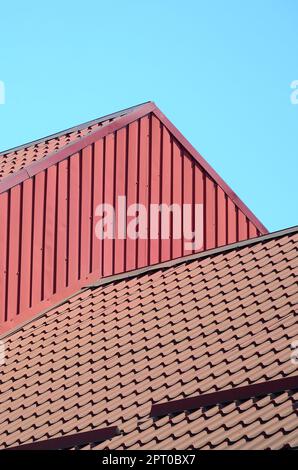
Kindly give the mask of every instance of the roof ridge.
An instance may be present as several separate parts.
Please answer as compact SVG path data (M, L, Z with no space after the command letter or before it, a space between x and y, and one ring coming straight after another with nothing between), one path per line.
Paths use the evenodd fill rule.
M118 111L113 113L109 114L90 120L78 125L73 126L49 135L25 143L5 150L0 151L0 157L7 154L18 151L27 147L30 147L46 141L54 139L73 132L81 130L98 123L119 117L124 114L127 114L140 107L151 102L152 101L147 101Z

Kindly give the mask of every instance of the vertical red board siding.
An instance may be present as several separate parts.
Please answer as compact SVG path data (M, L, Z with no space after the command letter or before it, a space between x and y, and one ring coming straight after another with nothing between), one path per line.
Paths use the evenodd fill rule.
M203 225L202 223L203 237L205 234L205 226L206 222L204 219L204 200L205 194L204 196L205 180L204 173L201 168L197 165L196 164L194 169L195 173L195 184L194 182L195 188L195 204L198 204L203 205ZM198 248L198 251L202 251L204 249L204 245L200 248ZM200 224L200 221L196 222ZM204 240L203 238L203 242L204 244Z
M254 238L258 236L258 232L257 229L254 224L250 221L249 222L249 237L247 238Z
M221 188L217 186L217 246L223 246L227 244L227 233L228 221L227 216L228 212L227 207L227 196Z
M69 258L68 267L69 271L68 280L69 285L74 284L79 279L80 265L79 247L80 241L79 233L80 227L80 199L81 201L80 192L81 189L80 184L80 154L76 153L69 159L69 221L68 246Z
M21 222L20 218L21 214L21 186L15 186L10 191L10 219L9 242L8 272L8 284L7 307L7 311L14 315L18 315L18 303L19 295L18 297L19 283L19 263L20 257L19 248L20 232Z
M195 204L203 204L203 246L198 250L209 249L256 236L260 233L252 221L240 210L226 193L189 153L157 116L152 113L124 126L51 166L0 195L0 331L10 328L77 291L80 287L100 278L169 260L192 253L194 248L187 248L186 242L193 241L185 238L195 229ZM126 197L126 209L132 205L141 204L148 210L140 228L149 238L119 238L119 196ZM95 213L97 206L104 203L116 208L116 238L99 240L94 229L101 218ZM165 212L170 229L165 239L162 239L162 218L159 212L156 225L150 210L150 204L179 205L181 213L178 222L174 220L171 209ZM183 205L188 203L190 223L184 226ZM127 215L127 226L136 216ZM149 236L152 230L156 237Z
M248 225L246 216L245 216L241 210L238 210L238 239L239 241L246 240L248 237Z
M161 165L162 165L161 154L161 132L162 127L160 121L153 115L151 119L151 145L150 150L151 160L150 183L150 204L159 206L161 197L161 174L162 170ZM150 215L150 232L151 236L150 239L149 264L154 264L159 263L161 258L160 253L161 244L159 239L160 229L160 217L155 220L151 219L151 213Z
M67 216L67 208L68 204L67 199L68 171L68 160L65 160L58 164L58 172L57 199L56 201L57 205L56 222L57 220L56 233L57 238L56 241L56 257L55 262L56 274L54 288L54 292L57 292L60 287L65 287L67 276L67 233L68 229Z
M206 225L205 234L206 239L205 243L206 249L211 249L215 247L216 243L216 206L217 202L216 193L216 186L214 182L210 177L206 177L205 186L206 184L205 195L205 203L206 207L205 212L206 216L205 221L205 227Z
M190 157L186 153L183 156L183 204L185 208L182 215L183 221L183 227L184 241L187 243L183 243L183 255L191 254L193 250L188 248L188 243L192 243L191 234L193 226L192 213L191 206L193 202L193 163ZM187 214L184 212L187 211Z
M8 238L9 215L9 191L0 195L0 215L1 219L0 228L0 321L3 326L7 320L6 298L7 290L7 266L8 248L8 244L9 236Z
M232 200L228 197L227 208L227 213L228 233L227 242L228 244L237 242L237 209L235 205Z

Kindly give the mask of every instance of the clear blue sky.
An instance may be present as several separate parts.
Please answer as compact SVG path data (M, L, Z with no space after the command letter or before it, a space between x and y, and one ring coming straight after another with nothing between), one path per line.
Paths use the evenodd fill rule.
M291 82L298 79L298 0L251 0L246 2L237 0L170 0L56 1L46 2L28 0L24 2L3 1L1 5L0 32L0 78L6 86L6 103L0 106L0 151L5 149L141 102L153 100L173 122L271 231L298 224L298 105L291 104Z

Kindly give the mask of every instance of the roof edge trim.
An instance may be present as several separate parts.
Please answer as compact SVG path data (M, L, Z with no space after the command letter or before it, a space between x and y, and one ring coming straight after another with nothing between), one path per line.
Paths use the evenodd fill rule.
M253 398L259 396L286 391L287 390L294 390L298 388L298 375L296 375L270 381L246 385L246 386L231 388L197 396L152 405L150 416L155 418L169 414L177 413L201 408L232 402L236 400L241 400Z
M183 263L188 263L195 260L213 256L247 246L277 238L297 232L298 232L298 225L296 226L281 230L238 242L226 245L212 249L189 255L172 260L138 269L102 278L98 282L84 285L83 288L96 288L104 285L138 276L149 272L158 271L156 270L171 268Z

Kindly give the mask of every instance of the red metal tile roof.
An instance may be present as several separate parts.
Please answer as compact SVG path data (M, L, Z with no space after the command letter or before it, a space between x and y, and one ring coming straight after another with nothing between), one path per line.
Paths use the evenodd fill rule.
M108 448L139 448L172 449L203 448L278 448L298 445L297 392L288 389L263 396L214 405L152 420L151 405L234 388L298 376L297 366L290 361L292 341L298 338L297 310L298 228L190 257L145 270L125 279L105 279L103 285L88 288L6 336L7 361L1 369L0 401L1 447L13 446L117 425L121 434L96 446Z

